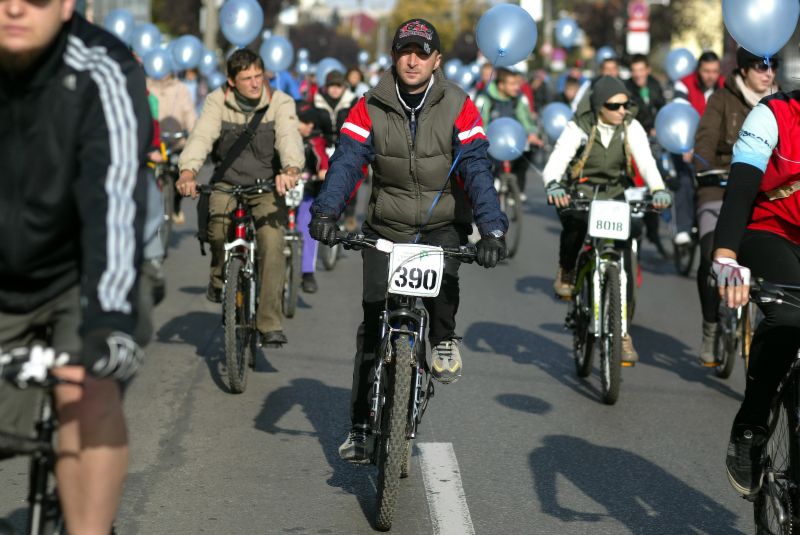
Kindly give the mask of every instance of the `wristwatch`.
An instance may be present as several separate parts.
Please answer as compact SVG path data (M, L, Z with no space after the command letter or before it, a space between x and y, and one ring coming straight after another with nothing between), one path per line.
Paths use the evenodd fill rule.
M504 234L503 231L499 230L493 230L488 234L494 238L499 239L503 238Z

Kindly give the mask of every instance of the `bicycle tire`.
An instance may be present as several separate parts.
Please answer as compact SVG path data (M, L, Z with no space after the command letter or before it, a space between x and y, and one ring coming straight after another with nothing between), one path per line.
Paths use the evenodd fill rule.
M574 316L573 339L573 355L575 363L577 376L583 378L588 377L591 373L595 338L593 333L589 332L589 327L593 317L591 271L584 276L582 280L576 281L576 287L580 286L580 292L573 294L573 310ZM579 260L577 270L578 274L582 273L586 262Z
M225 323L224 327L226 364L230 390L234 393L242 393L246 389L247 379L247 370L252 357L248 354L252 349L251 344L254 337L252 321L249 310L249 293L247 287L249 280L243 271L244 266L241 258L233 257L229 261L226 268L226 279L224 301L224 309Z
M409 335L398 335L394 343L395 357L394 362L389 368L387 376L387 393L381 425L380 451L378 452L377 507L375 526L379 531L388 531L392 526L402 468L408 453L408 445L407 430L412 371L413 373L414 358Z
M602 395L604 403L611 405L616 403L619 396L621 377L621 362L622 344L621 337L621 299L619 266L610 263L606 268L602 289L602 295L603 301L600 343L601 347L601 375Z
M406 447L406 454L403 461L401 468L400 474L400 478L403 479L407 478L411 475L412 453L413 446L411 440L408 440Z
M286 260L286 266L282 304L284 316L291 319L295 316L300 288L301 278L302 243L300 239L289 241L290 256Z
M174 200L176 192L175 187L175 178L166 172L162 172L159 180L161 188L162 200L164 212L164 218L159 231L164 248L165 254L170 246L171 241L174 209Z
M332 271L335 267L338 261L341 246L337 244L330 246L319 244L319 255L322 261L323 266L326 271Z
M766 455L765 473L772 471L780 476L772 487L778 494L773 496L766 478L753 503L756 529L758 534L767 535L789 535L800 532L800 524L795 519L798 512L798 491L795 487L800 471L800 444L794 429L796 424L794 415L798 402L796 374L787 383L779 399L772 408L769 427L770 431L765 451ZM787 518L786 523L781 523L773 499L777 499L783 508Z
M763 318L763 314L755 303L749 302L743 309L741 323L741 342L740 347L741 351L741 355L744 360L745 370L747 370L749 363L749 358L753 336L758 325Z
M730 318L720 318L717 324L714 341L714 353L719 360L719 364L714 368L715 374L718 378L726 379L730 377L734 369L738 346L737 333L739 329L738 325L726 325ZM735 314L735 311L730 312Z
M522 228L522 205L521 196L516 175L510 174L503 174L501 177L501 191L499 194L500 202L502 211L507 215L509 222L509 227L506 233L507 258L513 258L518 251L521 242Z

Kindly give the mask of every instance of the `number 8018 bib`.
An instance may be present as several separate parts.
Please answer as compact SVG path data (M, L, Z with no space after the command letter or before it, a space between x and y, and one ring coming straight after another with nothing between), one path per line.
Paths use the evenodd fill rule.
M630 235L630 205L626 202L606 200L596 200L591 203L588 232L590 236L598 238L604 238L618 240L627 240Z
M444 264L443 250L439 247L416 244L395 244L390 255L389 270L389 293L422 297L436 297L440 290Z

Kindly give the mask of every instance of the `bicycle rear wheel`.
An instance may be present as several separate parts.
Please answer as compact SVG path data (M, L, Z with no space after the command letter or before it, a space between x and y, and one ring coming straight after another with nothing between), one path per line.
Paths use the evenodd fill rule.
M394 343L395 357L393 364L388 367L387 380L387 394L382 417L379 449L377 453L378 475L377 485L378 503L375 527L381 531L388 531L392 525L400 479L403 472L403 465L407 461L410 447L407 430L412 372L415 363L409 335L399 335Z
M498 198L500 203L501 209L507 216L509 221L509 227L506 234L506 238L507 254L508 258L513 258L516 254L520 246L522 229L522 205L521 196L516 176L512 174L503 174L500 178L500 189Z
M229 260L226 271L226 277L224 301L225 337L225 355L230 388L233 393L241 393L245 391L247 380L247 368L254 358L252 354L255 335L253 325L254 318L250 312L250 280L244 272L244 265L240 258L233 257Z
M610 263L606 268L606 270L602 291L603 304L602 311L602 332L600 337L601 349L601 376L602 394L604 403L612 405L618 400L621 380L621 354L622 350L621 319L621 300L619 267Z
M796 518L800 511L796 483L800 474L800 450L797 436L794 430L797 423L796 418L793 414L798 404L796 377L792 377L787 384L779 400L773 408L770 423L770 434L766 445L763 487L754 499L754 518L758 535L790 535L800 530L800 523Z
M286 266L282 304L284 315L288 318L293 318L296 312L301 279L301 267L302 241L298 239L289 242L287 246L290 252L289 256L286 260Z
M579 279L576 283L578 290L573 297L573 354L575 362L577 376L584 378L590 375L592 367L592 360L595 339L594 335L590 330L590 324L593 320L592 283L590 271L581 277L586 262L579 261L577 271Z
M673 257L676 269L679 274L687 277L689 276L694 263L697 249L697 243L693 240L685 244L674 244L673 253Z

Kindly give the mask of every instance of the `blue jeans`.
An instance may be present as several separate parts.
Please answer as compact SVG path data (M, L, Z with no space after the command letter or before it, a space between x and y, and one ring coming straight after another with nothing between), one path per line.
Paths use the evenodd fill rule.
M671 154L677 175L677 188L674 194L674 198L676 217L676 229L678 233L683 232L690 233L694 225L695 217L694 165L690 163L685 163L681 154Z

